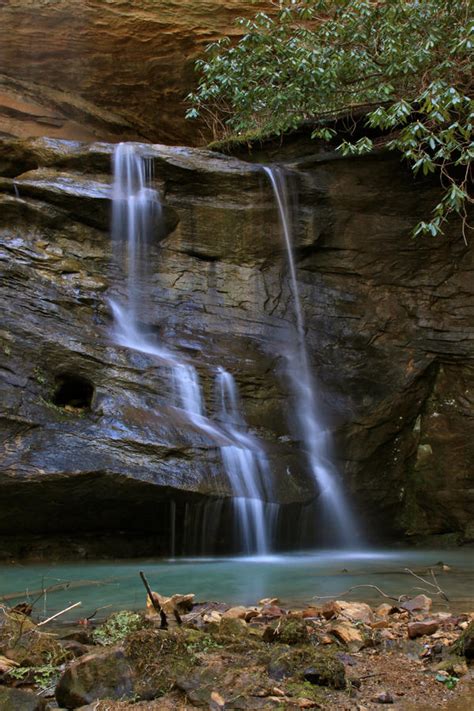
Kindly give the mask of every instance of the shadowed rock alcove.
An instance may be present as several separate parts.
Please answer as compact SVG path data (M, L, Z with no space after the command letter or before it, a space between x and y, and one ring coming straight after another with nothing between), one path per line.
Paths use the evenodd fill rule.
M92 399L94 394L94 387L92 383L84 377L68 373L64 373L56 376L54 393L52 399L53 404L59 407L65 407L67 406L85 410L91 408Z

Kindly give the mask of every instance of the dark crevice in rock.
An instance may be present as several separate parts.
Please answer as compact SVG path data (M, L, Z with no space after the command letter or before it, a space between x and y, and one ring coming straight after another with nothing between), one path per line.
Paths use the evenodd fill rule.
M184 253L191 257L195 258L201 261L213 263L214 262L219 261L219 257L215 255L211 255L202 253L192 250L184 250Z
M94 393L94 385L86 378L68 373L64 373L57 376L54 393L52 399L53 404L59 407L72 407L78 409L90 409Z

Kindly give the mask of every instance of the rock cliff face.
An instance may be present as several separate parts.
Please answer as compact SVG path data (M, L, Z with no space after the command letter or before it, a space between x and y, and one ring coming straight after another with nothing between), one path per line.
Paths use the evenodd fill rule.
M185 522L187 508L212 496L227 497L229 491L216 446L192 428L170 405L170 375L154 358L112 345L109 297L124 295L123 277L110 260L109 218L111 145L38 139L27 141L5 140L0 146L0 235L1 293L5 311L0 332L1 386L0 534L5 555L12 551L11 533L29 550L35 537L46 536L76 541L74 550L101 552L87 538L125 535L124 554L164 550L171 500ZM436 187L429 181L414 182L394 156L381 155L347 161L314 146L281 157L288 164L298 196L297 263L311 359L320 384L321 408L334 435L336 463L361 520L374 537L451 535L459 540L472 540L474 448L472 435L474 311L472 249L465 246L455 224L437 241L412 241L409 230L436 200ZM289 529L295 508L315 497L293 426L294 404L289 396L283 354L293 329L294 312L272 193L259 165L195 149L143 146L143 152L153 158L157 185L164 199L166 226L151 254L154 283L153 301L145 321L153 335L192 358L200 372L210 413L217 411L212 375L221 364L237 377L248 423L264 442L275 474L275 498L287 505Z
M206 44L226 35L239 34L233 23L238 15L250 16L259 9L272 9L269 1L257 3L226 0L89 0L83 3L72 0L10 0L0 3L0 26L3 32L0 47L0 135L28 137L44 135L82 140L149 140L171 143L197 144L201 141L200 128L196 123L184 121L184 97L195 87L194 60L201 55Z

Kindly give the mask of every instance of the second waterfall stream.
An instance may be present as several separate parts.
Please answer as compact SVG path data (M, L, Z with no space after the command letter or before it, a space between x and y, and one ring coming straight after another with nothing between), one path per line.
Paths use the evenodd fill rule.
M294 344L286 351L287 371L293 392L298 428L310 469L319 492L319 509L324 511L325 517L331 525L335 542L346 549L356 545L358 533L340 483L339 477L330 459L330 439L329 434L322 424L319 412L315 386L306 343L305 324L298 283L294 252L293 228L287 177L283 168L265 166L264 170L271 184L278 211L280 225L286 251L292 300L294 308L296 338L289 340Z

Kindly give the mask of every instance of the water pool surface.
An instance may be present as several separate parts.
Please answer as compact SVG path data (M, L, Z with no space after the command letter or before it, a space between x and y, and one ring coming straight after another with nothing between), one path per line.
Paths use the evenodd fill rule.
M323 551L249 558L146 559L123 561L93 561L26 564L0 564L0 601L13 605L26 599L35 601L35 614L46 617L80 600L82 606L65 616L63 620L72 620L89 615L99 608L98 619L118 609L139 609L145 606L145 591L138 572L143 570L153 589L165 595L176 593L195 593L197 601L222 601L232 604L255 605L262 597L278 597L284 607L302 607L327 596L366 601L370 603L384 602L384 598L373 588L365 587L344 594L349 588L359 585L376 585L389 595L418 594L421 587L442 610L443 601L434 594L434 590L411 575L406 568L430 580L430 568L434 571L440 586L449 598L449 609L453 611L469 611L474 609L474 550L465 548L453 550L378 550L354 552ZM41 589L62 586L43 595ZM441 562L450 569L443 570Z

